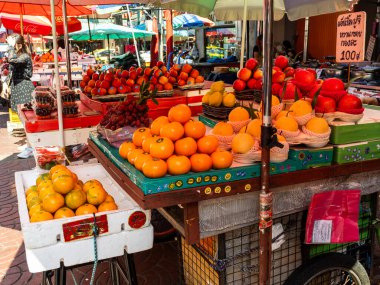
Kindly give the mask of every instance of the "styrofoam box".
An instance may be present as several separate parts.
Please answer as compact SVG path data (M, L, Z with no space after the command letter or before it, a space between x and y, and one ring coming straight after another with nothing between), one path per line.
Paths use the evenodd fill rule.
M86 215L34 223L30 223L25 196L26 189L34 184L39 174L37 170L31 170L15 173L15 177L19 212L22 232L23 232L27 261L30 272L40 272L57 268L60 266L60 261L63 261L65 266L71 266L94 261L94 241L92 237L66 242L64 240L62 225L77 220L81 220L92 217L92 215ZM127 253L133 253L143 251L152 248L153 244L153 228L150 223L151 215L150 211L141 209L137 204L112 178L100 164L91 164L87 165L73 166L69 168L78 175L79 179L85 182L91 179L96 179L100 181L107 192L114 197L115 201L119 208L118 210L99 213L95 215L98 216L106 214L108 223L108 232L100 235L97 239L98 255L99 260L123 255L125 249ZM142 228L138 229L132 229L128 224L128 218L134 211L141 211L145 213L147 218L146 222Z

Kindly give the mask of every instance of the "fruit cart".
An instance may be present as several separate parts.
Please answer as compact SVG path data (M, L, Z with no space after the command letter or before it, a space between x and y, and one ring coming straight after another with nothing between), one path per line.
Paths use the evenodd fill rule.
M99 163L68 167L73 172L83 181L94 179L101 181L104 188L118 206L116 210L100 212L94 215L90 214L37 222L30 222L27 206L29 199L25 197L25 193L29 187L35 184L40 173L37 169L15 173L16 186L21 227L23 233L27 263L30 272L44 272L43 285L46 281L47 273L56 269L56 284L65 284L64 270L84 263L95 262L95 268L98 261L104 260L124 255L126 264L133 261L131 254L153 248L153 228L150 223L150 211L141 209L136 203L115 181ZM135 280L134 269L127 274ZM95 227L98 234L95 239L94 235ZM134 268L131 263L129 269Z
M207 280L216 284L244 284L242 280L254 282L257 270L253 270L257 255L249 250L257 245L257 226L258 216L258 192L260 188L260 164L247 166L176 176L167 176L162 179L150 179L145 177L131 165L119 156L117 149L113 148L96 134L92 133L89 142L89 149L110 174L131 197L144 209L158 209L173 225L181 234L183 238L181 247L184 276L185 280L190 284ZM275 203L274 213L275 223L279 222L285 227L291 225L295 230L287 234L286 242L278 252L273 252L277 267L277 271L273 273L277 280L275 284L282 284L293 270L305 261L300 252L303 215L312 195L319 192L334 189L361 188L363 195L369 195L378 191L377 182L380 169L379 159L343 164L333 164L333 148L328 148L312 150L303 148L293 149L285 163L271 164L271 186L274 191L274 199L284 203ZM364 229L363 240L369 237L368 229L369 225L367 218L362 226ZM216 261L228 258L229 262L224 268L218 268ZM194 260L198 260L200 265L194 266ZM332 251L343 247L332 247ZM250 253L237 254L248 250ZM309 257L317 255L310 253ZM325 248L322 252L330 251Z

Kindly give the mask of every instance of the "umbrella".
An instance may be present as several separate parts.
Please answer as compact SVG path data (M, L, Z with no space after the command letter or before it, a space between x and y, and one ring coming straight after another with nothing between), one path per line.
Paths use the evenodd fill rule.
M90 23L91 39L94 40L117 39L122 39L133 38L133 32L136 38L140 38L149 35L154 35L155 33L142 30L138 29L133 29L128 27L117 25L111 23L103 24L105 23L98 24L94 23ZM70 38L77 41L83 41L90 40L89 32L89 28L84 26L81 31L74 32L69 34Z
M0 1L0 13L4 13L22 15L46 16L46 17L50 18L51 14L49 2L44 0L42 1L27 1L20 3L16 3L8 1ZM91 10L83 6L73 6L69 4L66 4L67 15L74 16L78 16L92 14ZM55 5L55 16L63 16L62 7L62 1L58 1L56 0Z
M176 29L191 28L207 26L212 26L216 25L210 20L206 18L193 14L182 14L173 18L173 28Z
M40 35L50 35L52 32L52 25L49 19L43 16L23 16L23 31L25 34ZM21 29L20 17L17 15L2 13L0 17L1 22L5 28L20 33ZM77 31L81 29L81 23L78 19L70 17L68 20L68 27L71 32ZM63 34L63 22L62 17L56 17L57 33L59 34Z

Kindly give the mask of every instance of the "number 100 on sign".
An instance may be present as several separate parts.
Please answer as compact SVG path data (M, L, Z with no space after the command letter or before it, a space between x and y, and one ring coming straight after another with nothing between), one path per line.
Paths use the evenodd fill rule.
M340 56L339 61L344 62L361 61L362 61L361 56L361 52L357 52L356 50L342 50Z

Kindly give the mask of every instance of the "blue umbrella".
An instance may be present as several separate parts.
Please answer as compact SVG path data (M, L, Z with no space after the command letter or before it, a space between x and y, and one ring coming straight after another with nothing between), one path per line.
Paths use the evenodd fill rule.
M174 32L174 36L181 37L186 37L193 36L195 35L194 30L175 30ZM145 23L135 26L135 29L144 30L146 30L146 24ZM165 26L165 22L164 21L163 26Z
M176 29L193 28L207 26L213 26L216 24L215 23L208 19L194 14L182 14L173 18L173 28Z

